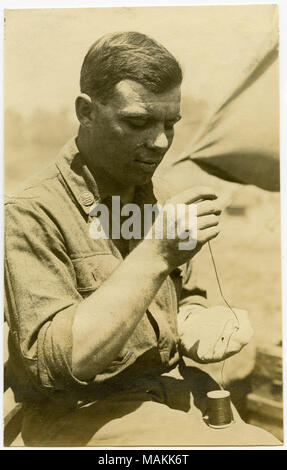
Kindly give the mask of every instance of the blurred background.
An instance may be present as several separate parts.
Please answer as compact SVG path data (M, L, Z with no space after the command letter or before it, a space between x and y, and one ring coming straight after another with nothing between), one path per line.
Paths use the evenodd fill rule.
M181 62L184 72L182 110L183 120L177 125L174 143L166 158L166 164L173 161L184 149L211 111L216 108L241 72L246 67L271 27L275 5L248 5L244 6L157 7L27 10L5 10L5 194L7 198L21 189L26 179L56 158L61 146L78 131L74 108L74 100L79 90L79 74L84 55L95 40L105 33L122 30L136 30L150 35L165 45ZM269 192L250 185L245 186L223 181L195 169L195 183L214 186L224 199L226 209L222 217L222 233L212 244L214 254L225 297L234 306L247 309L250 313L255 334L253 342L234 358L228 360L225 367L226 381L230 382L247 377L254 368L255 360L255 346L280 344L281 334L280 208L280 197L278 192ZM199 281L207 288L210 305L222 304L208 250L204 248L197 259ZM213 370L215 376L220 372L216 366ZM158 178L165 178L159 170Z

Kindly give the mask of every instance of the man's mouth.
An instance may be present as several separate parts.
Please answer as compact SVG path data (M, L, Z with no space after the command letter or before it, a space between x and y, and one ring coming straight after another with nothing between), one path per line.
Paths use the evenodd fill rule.
M153 171L156 169L160 162L160 160L158 161L146 159L136 159L135 162L143 169L148 172L149 171Z

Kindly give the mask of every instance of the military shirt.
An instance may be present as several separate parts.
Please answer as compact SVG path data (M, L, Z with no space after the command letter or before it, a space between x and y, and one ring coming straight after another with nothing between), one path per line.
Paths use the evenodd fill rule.
M184 296L191 303L204 304L205 291L193 283L191 263L172 272L166 279L118 356L106 369L89 381L78 380L73 374L71 365L72 357L72 327L75 313L80 303L100 286L123 261L123 256L112 239L93 239L89 230L93 219L91 209L96 204L103 201L106 196L99 192L96 176L91 173L73 138L62 149L57 160L50 165L26 185L25 189L8 201L5 206L5 317L9 326L9 356L8 367L10 380L17 402L38 402L42 400L58 400L71 404L91 399L99 399L107 394L126 387L135 381L149 375L158 375L176 366L180 358L177 316L180 301ZM156 202L155 191L152 182L135 189L135 200L139 205Z

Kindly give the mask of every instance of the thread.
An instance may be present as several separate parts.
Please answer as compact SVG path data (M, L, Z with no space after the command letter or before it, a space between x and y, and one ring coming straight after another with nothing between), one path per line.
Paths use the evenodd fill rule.
M212 250L210 241L207 242L208 246L216 278L220 294L223 301L229 309L233 314L236 320L237 324L234 328L228 340L225 348L224 355L228 349L232 336L239 328L239 321L235 311L232 308L229 303L224 296L219 277L214 257ZM170 197L172 197L171 188L172 186L174 194L177 192L175 186L169 182L168 182L163 178L159 176L153 176L153 179L157 179L162 183L166 184L166 190ZM219 384L222 391L225 391L224 386L224 374L225 360L223 360L221 369L220 376ZM225 328L230 320L227 320L224 326L223 330L224 332ZM223 336L221 334L217 341Z
M224 389L224 369L226 360L224 359L222 363L219 382L220 390L211 391L207 393L207 416L205 417L209 426L217 429L224 428L232 424L233 420L230 397L230 392ZM239 328L239 321L235 311L232 308L224 296L215 261L210 242L208 240L208 246L215 274L220 295L223 301L232 313L237 323L230 335L226 344L224 352L224 356L228 349L232 336ZM223 328L224 332L227 324L232 320L228 319ZM223 332L215 343L216 344L221 338L222 340ZM166 181L162 178L158 177L162 181Z
M237 322L239 328L239 321L237 316L235 312L227 301L223 293L222 288L220 283L216 265L215 262L214 256L212 251L210 241L208 241L208 245L214 269L217 281L218 286L219 288L220 294L223 300L228 307L231 311L235 317Z
M221 372L221 377L220 390L211 391L207 393L207 415L206 417L208 425L213 428L219 429L227 427L233 422L233 417L231 407L230 392L224 389L224 374L225 358L222 363ZM239 321L236 314L224 296L219 277L213 253L211 247L210 241L208 241L208 245L211 258L213 265L218 286L221 297L224 302L233 314L237 323L230 335L225 348L224 355L228 349L230 341L234 332L238 331L239 327ZM223 331L228 323L230 319L224 325Z
M210 241L208 241L208 246L212 262L214 269L217 282L220 294L223 301L233 314L236 320L237 324L234 328L228 340L225 348L224 353L225 354L228 349L229 345L231 339L233 334L239 329L239 321L237 316L235 312L230 305L226 299L223 293L223 292L219 278L217 269L213 253L211 247ZM222 363L221 371L220 376L221 374L220 387L223 391L224 389L224 376L223 374L226 360L224 359ZM223 331L228 323L231 320L227 320L227 321L224 326Z
M207 393L207 414L206 418L209 426L217 429L224 428L228 426L232 423L233 419L232 411L231 409L230 392L226 390L217 390L215 391L211 391Z

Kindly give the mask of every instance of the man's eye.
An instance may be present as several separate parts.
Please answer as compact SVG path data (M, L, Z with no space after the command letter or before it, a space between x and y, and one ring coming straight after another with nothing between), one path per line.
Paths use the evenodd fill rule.
M133 128L142 128L146 126L148 121L145 119L128 119L128 124Z

